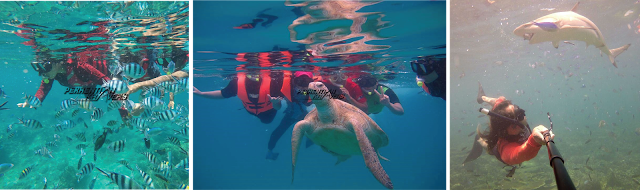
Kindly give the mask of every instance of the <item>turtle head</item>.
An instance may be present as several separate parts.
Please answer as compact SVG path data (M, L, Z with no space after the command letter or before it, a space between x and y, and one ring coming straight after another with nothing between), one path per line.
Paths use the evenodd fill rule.
M331 97L331 94L328 89L326 85L321 82L310 82L308 86L308 94L309 94L312 101L317 105L317 103L322 102L328 101Z

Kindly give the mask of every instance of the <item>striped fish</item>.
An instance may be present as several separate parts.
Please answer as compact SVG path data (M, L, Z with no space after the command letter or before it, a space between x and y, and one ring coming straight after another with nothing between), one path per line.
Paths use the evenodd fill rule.
M153 154L149 152L142 152L144 153L140 153L147 157L150 162L154 164L158 164L158 162L157 157Z
M176 165L174 169L183 169L188 170L189 164L189 162L188 157L182 160Z
M124 151L126 140L125 138L125 140L121 140L117 141L114 142L109 145L108 144L108 149L109 149L115 152L119 152Z
M155 120L166 121L170 121L174 120L178 115L179 117L179 112L175 110L167 110L159 112L154 112L154 118Z
M185 184L181 184L178 188L179 189L187 189L188 187L189 186Z
M144 98L153 96L163 98L165 93L162 89L157 87L152 87L154 88L149 88L141 94Z
M187 89L188 89L188 83L189 85L188 77L184 77L186 78L182 78L177 81L177 85L178 83L182 88Z
M41 106L41 100L35 96L25 95L26 96L22 99L26 99L26 103L31 107L29 108L36 108L36 109Z
M86 141L85 133L83 132L81 133L76 133L75 136L80 140L83 142L87 142Z
M87 111L90 111L94 109L93 103L90 99L84 98L83 99L77 100L77 105L81 108ZM72 116L74 116L73 113Z
M107 81L103 79L104 85L103 83L102 87L107 89L112 92L116 94L123 94L127 92L129 90L128 85L127 83L121 80L113 80Z
M168 85L167 85L165 90L168 92L172 92L172 93L176 94L186 91L187 89L183 87L183 86L178 83L172 83Z
M173 144L179 146L180 146L180 141L179 139L175 137L170 136L166 138L168 139L167 140Z
M159 167L152 166L151 169L153 172L158 173L162 173L163 169Z
M129 121L130 123L131 124L139 129L142 129L147 128L148 125L146 120L141 118L134 118Z
M138 167L138 165L136 165L136 169L139 171L141 176L142 176L144 184L149 188L155 189L153 188L155 188L153 184L153 180L150 175L145 172Z
M125 160L121 160L117 162L123 165L127 168L131 170L133 169L129 166L129 162Z
M153 116L153 111L150 109L145 109L144 112L139 116L142 118L148 118Z
M78 181L84 177L85 175L89 175L93 170L95 167L96 169L95 164L91 163L86 163L82 168L80 173L76 173L77 178L78 176Z
M15 136L15 132L11 132L8 136L9 139Z
M79 113L79 109L77 109L73 111L71 115L73 117L74 117Z
M117 124L119 122L115 120L112 120L108 122L107 125L108 126L113 126Z
M173 134L176 134L184 135L188 136L189 135L188 130L188 129L189 128L185 127L180 130L173 130L177 132Z
M128 77L132 79L137 79L143 77L146 73L142 66L138 65L140 64L134 63L133 62L128 64L123 67L123 74L127 77Z
M76 125L76 123L74 121L70 120L65 120L61 121L58 125L59 125L65 128L66 129L74 128Z
M25 120L24 118L19 118L17 119L21 122L18 124L22 124L26 127L34 129L38 129L43 128L42 124L39 121L30 119Z
M121 189L142 189L144 188L140 185L130 177L125 175L113 172L106 172L96 167L97 171L98 170L104 175L110 178L114 184L115 183Z
M61 111L65 110L65 111L70 109L72 107L77 105L77 102L73 99L66 99L61 102L61 106L60 109Z
M44 146L39 149L35 151L35 155L36 154L43 156L48 156L49 158L53 158L52 153L51 155L51 151L50 151L45 147L47 146Z
M122 101L118 100L111 100L108 104L107 111L111 111L112 110L117 109L122 106Z
M57 119L63 116L65 112L65 110L60 110L56 112L55 117Z
M85 144L79 144L75 147L78 149L84 149L88 146Z
M48 147L52 147L56 146L57 148L57 142L55 141L49 141L51 142L47 142L45 146Z
M56 132L61 132L67 129L68 128L66 128L59 124L56 124L58 125L54 125L56 126L54 127Z
M180 152L188 156L189 155L188 151L182 148L183 147L178 147L180 148Z
M142 104L146 107L144 108L155 110L163 109L161 108L164 106L164 102L160 99L154 96L149 96L151 97L144 98Z
M21 173L19 179L23 179L25 177L33 170L33 166L32 166L25 168Z
M94 108L96 109L94 110L92 115L91 116L92 121L96 121L100 119L104 115L104 111L103 113L102 109L98 108Z

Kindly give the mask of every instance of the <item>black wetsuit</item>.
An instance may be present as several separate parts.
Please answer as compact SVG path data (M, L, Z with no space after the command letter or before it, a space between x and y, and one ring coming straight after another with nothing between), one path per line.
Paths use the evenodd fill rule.
M288 104L283 118L277 128L272 132L268 145L268 150L273 150L275 147L278 141L287 130L294 124L303 119L308 113L306 107L311 105L311 103L303 102L299 102L301 101L294 97L296 96L292 91L293 102L287 102ZM308 96L305 97L308 98Z

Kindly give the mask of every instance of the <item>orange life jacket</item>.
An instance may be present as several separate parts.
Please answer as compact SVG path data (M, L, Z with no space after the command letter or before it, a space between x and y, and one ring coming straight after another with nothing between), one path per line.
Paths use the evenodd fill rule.
M260 74L261 83L259 93L258 100L259 101L255 103L249 100L249 98L246 89L245 80L246 82L246 73L242 72L238 73L238 81L237 88L238 90L237 95L241 100L246 110L252 114L257 115L263 112L265 112L273 108L272 104L266 94L270 94L270 83L271 79L269 75L269 71L263 70Z
M237 74L238 78L237 88L238 90L237 94L243 103L246 110L255 115L256 115L274 108L266 94L271 94L270 89L270 85L271 79L269 70L261 70L260 73L260 79L261 81L258 99L257 103L250 101L247 93L245 84L246 78L246 73L240 72ZM288 101L292 101L291 90L291 83L292 75L291 71L283 71L284 75L283 84L280 90L284 95Z

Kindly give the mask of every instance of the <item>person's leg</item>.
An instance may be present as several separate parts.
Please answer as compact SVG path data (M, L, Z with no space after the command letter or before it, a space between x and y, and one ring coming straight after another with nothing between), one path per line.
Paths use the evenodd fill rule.
M292 125L299 121L298 118L292 118L293 116L292 112L285 112L286 113L285 115L278 126L271 134L268 144L268 152L266 158L267 159L276 160L279 154L280 153L274 153L273 150L275 147L278 141L282 136L289 128Z

